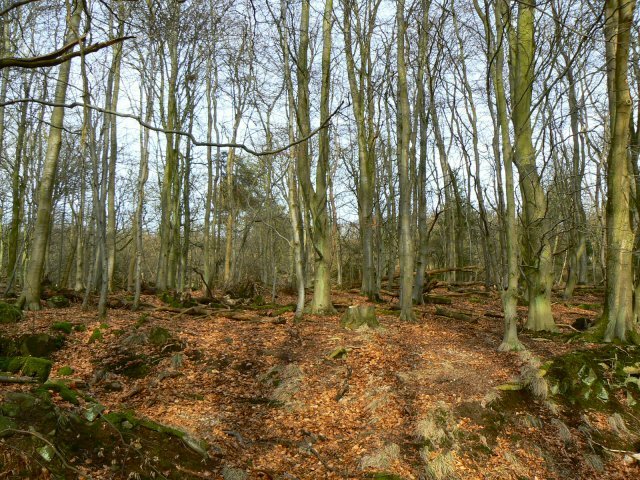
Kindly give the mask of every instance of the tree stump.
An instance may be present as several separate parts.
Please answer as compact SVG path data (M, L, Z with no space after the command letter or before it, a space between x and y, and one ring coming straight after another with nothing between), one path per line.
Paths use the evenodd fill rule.
M349 306L341 318L341 326L353 330L366 325L370 328L376 328L380 325L375 313L375 307L370 305Z

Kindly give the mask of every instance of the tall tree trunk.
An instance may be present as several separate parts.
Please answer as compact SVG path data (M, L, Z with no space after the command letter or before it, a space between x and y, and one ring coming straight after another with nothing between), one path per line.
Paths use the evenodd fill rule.
M30 258L25 278L24 290L19 303L24 304L28 310L40 310L41 282L44 268L50 229L52 209L52 197L62 140L62 132L65 112L65 108L61 106L55 106L52 113L46 153L38 191L38 206ZM61 104L65 103L71 67L71 60L60 64L54 99L55 104ZM65 45L70 44L76 40L83 10L84 4L83 0L78 0L75 4L74 8L70 15L65 38Z
M407 82L406 54L405 49L406 24L404 16L405 0L398 0L396 16L397 28L397 67L398 83L397 88L398 104L397 113L398 165L400 200L399 206L400 222L400 237L399 241L400 257L400 304L401 310L400 319L406 321L415 321L412 302L412 293L414 269L414 255L413 240L411 234L411 185L409 174L410 109L409 104Z
M606 261L607 271L605 312L601 321L607 325L604 334L604 341L620 340L640 343L640 336L633 321L633 277L632 256L634 237L630 216L631 182L631 173L629 169L629 138L632 101L627 77L628 71L630 36L636 4L636 0L606 0L605 5L605 39L607 46L607 73L609 88L609 101L611 141L607 162L607 242Z
M179 182L178 169L179 165L178 150L178 141L173 131L179 127L178 114L177 96L179 65L178 50L178 26L174 25L167 33L167 46L169 54L170 71L168 80L167 107L165 126L166 148L166 159L161 186L161 215L159 231L160 241L160 249L156 284L159 291L175 288L175 258L176 244L179 239L175 237L176 231L176 224L179 220L176 216L176 204L180 202L176 195L176 186ZM180 3L175 0L171 2L172 17L177 19L180 12Z

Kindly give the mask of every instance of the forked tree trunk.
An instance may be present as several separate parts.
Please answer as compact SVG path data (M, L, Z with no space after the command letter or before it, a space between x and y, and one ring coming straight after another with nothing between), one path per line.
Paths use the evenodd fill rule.
M513 159L518 168L521 192L523 199L523 237L526 266L525 270L528 289L529 309L526 327L535 331L556 329L551 310L552 264L551 233L550 222L547 216L547 199L536 164L536 154L532 140L531 111L534 71L535 44L534 43L535 15L536 4L533 2L518 4L517 30L509 29L510 65L510 73L512 97L512 120L515 136Z

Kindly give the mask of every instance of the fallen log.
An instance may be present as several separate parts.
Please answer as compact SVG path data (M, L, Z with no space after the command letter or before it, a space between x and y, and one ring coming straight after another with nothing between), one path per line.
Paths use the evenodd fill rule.
M474 319L471 315L461 312L443 308L441 307L436 307L436 315L468 322L474 321Z
M179 316L184 315L201 316L205 316L209 314L207 310L200 306L194 306L187 308L183 309L167 306L160 306L152 309L153 312L164 312L175 313Z
M386 295L395 298L399 298L400 295L399 292L392 292L388 290L384 290L382 289L378 292L382 295Z
M424 296L423 294L424 303L426 304L430 304L451 305L452 303L452 299L448 297L439 295L433 295L429 294L429 295L425 294Z
M220 317L236 321L243 321L261 323L269 323L273 324L278 325L286 324L286 320L282 317L271 317L256 315L252 313L242 312L228 311L230 312L221 312Z
M39 383L35 378L23 376L0 375L0 383L15 383L20 384Z

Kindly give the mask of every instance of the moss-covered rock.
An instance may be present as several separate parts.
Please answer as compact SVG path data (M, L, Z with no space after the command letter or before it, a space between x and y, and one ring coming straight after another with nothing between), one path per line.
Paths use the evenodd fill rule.
M60 336L55 337L44 333L40 333L38 334L29 334L19 337L16 343L19 345L18 351L25 356L30 356L48 358L53 353L61 348L64 344L64 337Z
M9 430L16 429L16 422L12 418L0 415L0 438L8 437L13 433Z
M11 324L16 323L22 319L22 312L19 308L14 305L4 302L0 302L0 324Z
M606 411L620 408L618 398L626 398L626 406L637 408L637 402L640 398L640 348L633 346L623 347L612 345L606 345L601 347L593 349L578 350L555 358L548 371L547 377L551 385L551 393L561 395L566 402L579 407Z
M32 377L41 382L45 382L48 378L52 367L52 362L49 360L41 358L26 356L28 357L0 357L0 371L4 371L12 373L17 373L28 377Z
M70 306L70 304L69 299L62 295L56 295L51 297L47 300L47 305L52 308L66 308Z
M52 324L52 330L64 332L64 333L69 334L72 332L73 328L73 324L70 324L72 323L65 321L61 321L63 322L56 322Z

